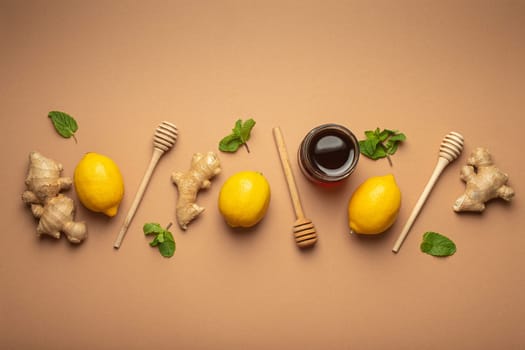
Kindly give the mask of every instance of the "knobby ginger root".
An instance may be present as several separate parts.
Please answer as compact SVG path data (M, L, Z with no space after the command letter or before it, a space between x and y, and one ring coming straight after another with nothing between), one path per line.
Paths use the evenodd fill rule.
M487 149L479 147L472 152L467 161L467 165L463 166L460 173L461 179L466 182L466 188L465 193L456 200L453 206L453 210L457 212L464 211L475 211L482 212L485 208L485 203L491 199L496 198L501 198L507 201L511 200L515 193L513 189L506 185L508 180L508 175L497 168L493 163L491 155Z
M205 154L199 153L195 153L192 158L190 170L184 173L180 172L174 172L171 177L178 190L178 199L176 207L176 215L179 226L185 231L189 223L201 213L203 212L205 208L195 204L198 191L201 189L208 189L211 185L210 179L221 172L220 162L217 156L214 152L209 152Z
M71 178L60 176L62 169L62 165L51 159L45 157L37 152L32 152L29 157L30 163L28 174L25 181L27 189L22 195L22 199L25 203L30 205L33 216L39 219L37 230L38 235L46 234L57 239L61 236L61 231L65 234L68 240L73 243L81 243L87 236L87 230L84 222L74 222L74 203L72 199L60 194L60 191L69 189L72 184Z

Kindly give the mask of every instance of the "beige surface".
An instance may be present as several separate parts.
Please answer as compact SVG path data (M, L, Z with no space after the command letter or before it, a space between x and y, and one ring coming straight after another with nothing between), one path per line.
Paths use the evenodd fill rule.
M523 349L525 305L523 185L523 146L525 85L525 1L170 1L0 1L0 78L2 189L0 248L0 348L5 349ZM119 215L111 220L79 207L77 218L89 223L89 239L79 247L35 236L36 223L19 197L24 189L28 153L34 149L63 163L68 176L84 153L92 150L113 157L124 173L126 193ZM298 174L295 153L304 133L323 122L343 123L359 135L376 126L401 129L409 139L393 158L394 165L362 159L348 183L331 192L314 186ZM398 255L391 253L392 245L433 168L440 140L450 129L464 133L466 153L479 145L489 147L500 167L507 172L518 195L510 205L495 200L482 215L456 215L450 207L464 187L457 174L467 154L446 169ZM146 221L173 222L176 191L168 179L172 171L187 169L193 152L215 150L219 139L229 131L236 117L257 119L250 145L252 153L220 154L224 171L197 200L208 209L185 233L174 227L177 250L173 259L163 259L143 235L140 228ZM352 192L366 177L393 172L404 195L398 222L383 236L371 239L348 235L346 204ZM262 170L271 184L273 196L267 216L256 228L245 232L233 232L224 223L216 207L218 192L225 179L240 169ZM320 240L313 251L301 252L295 247L291 232L294 216L270 130L279 124L283 131L292 159L306 215L314 221ZM149 160L153 130L162 119L178 125L181 135L175 149L162 158L120 252L111 247ZM419 252L420 237L427 229L441 232L456 241L458 252L448 259L437 259ZM73 114L79 122L78 143L57 137L46 114L55 108Z

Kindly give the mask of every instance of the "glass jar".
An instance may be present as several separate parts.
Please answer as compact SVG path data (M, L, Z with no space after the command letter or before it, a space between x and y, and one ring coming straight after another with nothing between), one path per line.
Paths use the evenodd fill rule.
M354 134L344 126L336 124L323 124L312 129L304 138L298 150L298 160L301 171L308 179L315 183L326 186L337 185L350 176L356 167L359 159L359 144Z

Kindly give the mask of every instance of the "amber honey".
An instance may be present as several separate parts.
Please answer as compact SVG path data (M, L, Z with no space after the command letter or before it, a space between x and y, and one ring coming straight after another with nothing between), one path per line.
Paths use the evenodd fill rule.
M354 170L357 164L359 157L359 145L357 139L351 131L342 125L334 124L324 124L313 129L306 135L301 144L298 153L298 159L300 167L304 175L313 182L326 185L338 184L349 176Z

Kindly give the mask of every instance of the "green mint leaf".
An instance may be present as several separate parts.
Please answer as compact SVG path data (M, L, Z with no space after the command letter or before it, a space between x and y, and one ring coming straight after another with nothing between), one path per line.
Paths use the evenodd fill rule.
M159 251L163 257L172 257L174 254L176 247L176 245L172 235L169 231L165 231L165 239L159 246Z
M219 146L219 150L223 151L224 152L236 152L238 149L242 144L243 143L239 136L232 134L225 137L220 141Z
M398 146L398 143L396 142L391 142L390 139L386 146L386 150L389 155L393 155L397 150Z
M389 140L392 141L405 141L406 139L406 138L405 134L401 133L397 133L393 135L392 135Z
M456 247L455 243L448 238L438 233L434 232L426 232L423 236L423 240L420 246L421 251L430 255L434 256L443 257L453 255L456 251Z
M176 246L174 241L165 241L158 246L160 254L164 257L168 257L168 258L173 256L175 251Z
M164 230L163 229L158 223L145 223L143 227L143 231L145 235L156 234Z
M167 229L171 226L171 222L165 229L161 227L159 223L146 223L143 228L145 235L155 234L155 238L148 244L152 247L158 247L160 254L165 257L169 257L173 256L175 249L175 242L172 233Z
M73 137L76 143L77 141L74 134L78 130L78 126L76 120L72 117L66 113L58 111L52 111L48 113L48 117L51 118L53 124L56 130L62 137L67 138Z
M363 155L374 160L386 157L389 161L390 164L392 164L391 160L389 156L394 154L397 150L399 142L405 141L406 137L403 133L399 133L397 130L383 129L377 128L374 130L368 130L364 132L366 138L359 141L360 151Z
M235 123L234 127L231 134L227 136L220 140L219 145L219 150L226 152L236 152L240 146L244 145L248 152L250 152L247 142L250 137L251 130L255 125L255 121L250 118L244 124L240 118Z
M251 131L254 126L255 126L256 122L252 119L251 118L247 120L246 120L242 126L240 130L240 136L242 141L245 142L248 140L249 140Z
M375 138L373 139L368 139L360 141L359 142L359 146L362 154L368 157L372 157L379 141L379 140Z
M402 133L396 133L389 138L385 146L388 154L393 155L397 150L400 142L404 141L406 140L406 136Z
M377 138L377 136L375 132L371 130L367 130L366 132L365 130L365 136L369 139L373 138Z
M374 151L374 153L369 157L374 160L375 160L386 157L387 153L384 147L380 144L379 144Z
M150 244L149 242L150 246L154 247L159 245L160 241L159 243L158 236L156 236L152 242L151 240Z
M383 142L392 134L389 130L385 129L379 133L378 137L381 142Z
M235 124L234 128L232 130L233 135L238 136L236 137L241 137L242 121L241 119L238 119Z
M380 143L381 142L379 138L375 137L366 140L368 150L370 154L370 155L374 154L376 149Z
M359 147L361 154L366 155L370 154L368 149L367 146L367 140L360 140L359 142L358 140Z

